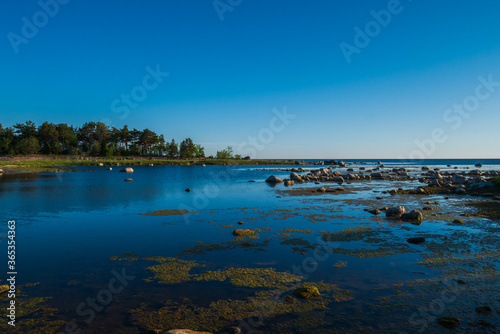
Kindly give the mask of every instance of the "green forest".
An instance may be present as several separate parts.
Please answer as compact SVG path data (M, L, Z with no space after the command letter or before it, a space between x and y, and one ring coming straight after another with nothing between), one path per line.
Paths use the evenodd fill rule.
M194 143L191 138L187 138L178 143L174 139L166 141L163 134L158 134L149 129L140 130L134 129L130 130L127 125L120 129L108 126L101 122L88 122L80 127L71 126L64 123L57 124L46 122L37 127L31 120L24 123L18 123L10 127L4 127L0 123L0 155L5 156L41 154L46 155L77 155L109 157L114 156L153 156L173 158L200 158L205 156L204 148L200 145Z

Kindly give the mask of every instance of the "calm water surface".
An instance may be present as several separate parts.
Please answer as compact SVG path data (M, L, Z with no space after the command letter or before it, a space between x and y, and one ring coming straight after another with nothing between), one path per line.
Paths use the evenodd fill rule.
M144 302L157 305L168 299L177 300L188 298L195 304L204 305L219 299L239 299L247 297L248 291L210 282L196 286L189 284L166 285L142 280L152 275L144 268L152 264L139 261L110 261L110 257L132 252L139 257L152 256L178 257L203 263L207 271L230 268L274 268L278 271L288 271L304 276L304 281L333 283L356 294L353 301L331 305L321 329L327 333L329 328L349 327L353 323L333 317L340 312L357 317L360 323L366 326L386 321L377 311L370 310L369 305L384 294L373 289L422 278L437 277L438 271L420 265L422 247L405 253L376 257L359 257L335 253L314 261L314 253L332 248L354 249L360 246L375 247L373 243L358 241L322 241L320 231L336 231L363 226L388 229L387 240L403 240L418 233L448 235L462 231L466 233L484 233L480 226L485 220L479 219L460 227L451 227L444 221L434 218L419 225L396 223L365 213L366 203L381 195L372 191L399 188L416 188L418 181L392 182L387 181L357 182L342 185L348 190L344 195L292 196L282 193L283 185L273 187L263 182L270 174L287 179L288 171L260 171L255 168L291 168L287 166L167 166L150 167L136 166L134 174L119 173L120 166L109 172L101 167L78 167L78 172L0 176L0 210L3 222L0 226L1 248L6 250L7 220L16 220L17 284L40 283L23 291L31 297L53 297L46 303L57 309L53 318L76 323L83 333L146 333L145 329L132 322L128 311ZM103 311L95 312L95 319L88 323L88 316L77 311L78 306L107 287L114 270L124 270L134 277ZM269 228L259 233L259 238L246 243L232 244L234 227L226 228L221 225L236 225L241 221L246 223L241 228ZM420 209L424 199L385 196L384 206L399 205ZM147 211L181 209L198 212L186 215L146 216ZM447 169L448 162L461 169L474 166L456 161L427 161L420 164ZM269 333L279 331L267 329L284 319L272 318L254 330ZM213 250L199 249L193 252L197 242L229 246ZM451 198L441 210L452 213L462 199ZM286 228L307 229L315 232L286 235L278 234ZM500 170L500 160L484 162L483 170ZM425 201L443 201L443 196L426 196ZM418 332L408 324L401 323L402 330ZM349 264L343 269L333 267L340 260ZM319 187L310 182L293 188ZM419 171L420 166L404 165L412 170ZM124 182L125 177L132 177L135 182ZM304 333L305 329L282 331ZM6 263L2 263L0 270L6 272ZM376 166L373 160L364 167ZM396 160L392 166L402 166ZM316 166L302 166L308 168L320 168Z

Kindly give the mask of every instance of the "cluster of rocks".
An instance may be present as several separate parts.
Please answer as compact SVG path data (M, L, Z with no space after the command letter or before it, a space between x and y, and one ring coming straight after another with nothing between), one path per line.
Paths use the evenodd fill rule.
M310 171L304 175L296 174L300 172L306 172L306 170L301 168L289 169L284 171L291 171L290 178L283 180L273 175L266 179L266 182L275 184L284 182L286 186L290 186L295 183L316 182L335 182L341 184L347 181L358 181L375 179L396 180L407 180L416 179L409 175L406 169L402 168L397 168L382 170L383 165L367 171L365 167L360 167L357 173L351 168L347 169L347 173L343 173L334 170L335 167L331 166ZM278 169L279 171L283 171L283 169Z
M431 187L438 187L443 188L444 193L466 194L473 190L475 190L492 187L494 186L493 182L487 180L486 178L500 176L500 172L496 171L490 171L472 170L468 172L459 173L445 172L442 173L438 170L430 170L422 168L424 172L419 179L419 181L426 184ZM425 193L425 189L420 187L415 190L415 193Z

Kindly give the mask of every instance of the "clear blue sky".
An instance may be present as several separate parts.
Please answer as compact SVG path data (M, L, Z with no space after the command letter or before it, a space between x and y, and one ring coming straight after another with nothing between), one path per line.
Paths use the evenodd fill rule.
M493 87L488 97L483 97L466 118L456 113L445 114L447 109L467 101L473 104L480 76L500 83L500 39L498 19L499 1L445 1L401 0L398 8L388 1L219 0L232 8L219 15L212 0L117 1L73 0L61 5L53 17L38 13L43 9L36 0L5 0L0 4L2 37L0 45L0 122L5 126L31 119L39 125L45 120L79 126L88 121L105 121L118 128L125 124L139 129L148 128L177 140L189 137L205 146L208 155L228 145L235 146L264 131L274 116L273 109L284 110L297 116L258 153L259 158L407 158L416 150L425 151L425 157L500 158L500 87ZM127 113L113 111L112 103L123 94L140 93L147 67L157 68L170 74ZM369 24L373 37L346 61L340 45L346 43L355 47L355 26L364 31ZM378 12L390 8L394 11L388 24L374 26L371 11ZM432 130L441 128L445 139L431 147ZM35 20L40 27L35 35L25 26L24 16L30 24ZM416 141L427 141L428 146L419 150ZM126 105L118 100L115 109ZM489 91L483 86L481 97Z

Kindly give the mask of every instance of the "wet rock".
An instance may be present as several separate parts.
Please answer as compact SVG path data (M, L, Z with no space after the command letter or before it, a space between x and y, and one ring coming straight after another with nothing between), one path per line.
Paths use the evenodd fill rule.
M134 171L131 167L128 167L121 169L120 172L133 173Z
M333 189L336 191L346 191L346 189L344 188L339 187L337 188Z
M486 306L478 306L480 307L476 307L475 311L479 314L489 314L493 311L492 310L490 307Z
M237 230L233 231L233 236L248 236L255 235L255 231L248 229L235 229Z
M289 186L293 186L294 185L294 181L292 180L285 180L284 182L284 186L289 187Z
M127 179L123 180L129 182L134 181L134 180L130 178L125 178Z
M297 300L293 297L289 295L286 295L284 299L285 303L289 304L293 304L297 302Z
M344 178L339 176L340 177L335 177L333 180L333 181L338 183L341 184L345 182Z
M428 171L431 169L427 166L422 166L421 169L423 171Z
M429 211L435 210L432 208L434 207L425 206L427 207L423 207L422 210Z
M242 225L246 223L239 221L241 222L237 222L238 225Z
M383 177L382 173L378 172L373 172L375 173L371 173L370 176L373 178L383 178Z
M300 287L295 290L294 293L295 296L301 299L310 299L320 297L320 295L319 291L317 287L311 286L313 287Z
M185 190L186 192L190 192L192 190L190 188L186 188Z
M456 219L452 221L454 222L452 223L457 224L464 224L464 221L459 219Z
M425 242L425 238L423 237L411 237L413 238L408 238L407 241L408 243L415 244L421 244Z
M273 175L271 176L269 176L265 181L265 182L270 183L274 183L274 184L278 183L282 183L283 181L283 180Z
M477 163L478 164L474 164L476 165L474 166L479 168L483 166L481 163Z
M402 214L401 217L402 220L423 221L423 214L420 212L416 210L412 210L411 212Z
M467 282L461 279L454 279L457 283L463 285L467 284Z
M326 189L322 187L317 189L316 188L316 192L320 192L325 193L326 191Z
M382 211L377 209L372 209L374 210L369 210L368 212L374 215L379 215L383 212Z
M438 323L442 326L446 328L451 330L456 328L458 327L460 323L460 319L456 317L450 317L444 316L446 317L441 317L437 319Z
M402 206L398 206L396 207L388 208L386 212L386 217L389 218L399 218L404 214L406 213L406 209Z

